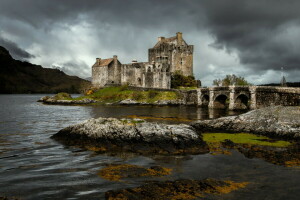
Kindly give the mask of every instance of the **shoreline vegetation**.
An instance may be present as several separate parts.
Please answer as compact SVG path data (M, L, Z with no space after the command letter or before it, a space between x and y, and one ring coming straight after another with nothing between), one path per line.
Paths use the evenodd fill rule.
M95 91L89 90L85 95L74 98L72 98L70 94L66 93L59 93L51 97L47 96L43 97L38 101L47 104L58 104L71 105L82 104L91 105L112 104L135 105L180 105L184 103L182 94L176 90L172 91L144 90L138 90L130 88L126 85L122 86L108 87L100 89ZM193 89L195 88L185 88L185 90Z

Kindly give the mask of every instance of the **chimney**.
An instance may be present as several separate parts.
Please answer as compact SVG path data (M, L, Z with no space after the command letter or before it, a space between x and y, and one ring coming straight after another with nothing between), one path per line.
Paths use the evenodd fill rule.
M158 37L158 42L161 42L165 40L165 37Z
M113 59L116 60L118 59L116 54L115 56L114 54Z
M176 34L177 40L179 45L181 45L183 39L182 38L182 33L181 32L177 32Z
M101 58L96 58L96 62L98 66L99 64L100 66Z

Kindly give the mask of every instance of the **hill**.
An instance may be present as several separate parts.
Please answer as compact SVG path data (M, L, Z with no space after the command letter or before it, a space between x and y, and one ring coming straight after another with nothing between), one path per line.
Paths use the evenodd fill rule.
M287 87L300 87L300 82L287 82L286 85L287 83ZM280 83L268 83L270 84L266 84L258 85L259 86L280 86Z
M76 93L80 93L83 87L89 85L90 82L80 78L76 76L71 76L67 75L63 72L57 69L44 68L39 65L35 65L25 61L21 61L13 59L8 50L0 46L0 93L56 93L61 92Z

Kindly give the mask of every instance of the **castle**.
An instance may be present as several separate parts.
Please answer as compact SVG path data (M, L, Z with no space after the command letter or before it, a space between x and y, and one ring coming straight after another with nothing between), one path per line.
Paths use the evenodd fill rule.
M92 67L92 84L96 87L102 87L110 85L121 85L128 84L131 86L149 88L164 88L169 89L171 86L171 74L177 71L186 76L193 76L193 45L189 45L183 40L182 33L178 32L174 37L167 38L163 37L159 37L157 42L154 47L148 50L148 62L138 62L134 60L129 64L121 64L116 55L115 57L106 59L96 58L96 62Z

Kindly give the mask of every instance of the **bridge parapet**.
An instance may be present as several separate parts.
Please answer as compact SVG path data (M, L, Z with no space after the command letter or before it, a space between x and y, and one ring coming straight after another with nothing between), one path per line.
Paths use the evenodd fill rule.
M221 87L199 88L195 90L185 91L180 91L184 97L186 106L187 105L208 106L210 108L229 108L230 110L245 109L255 109L273 105L296 106L300 106L300 88L283 87L261 86L231 86L229 87Z

